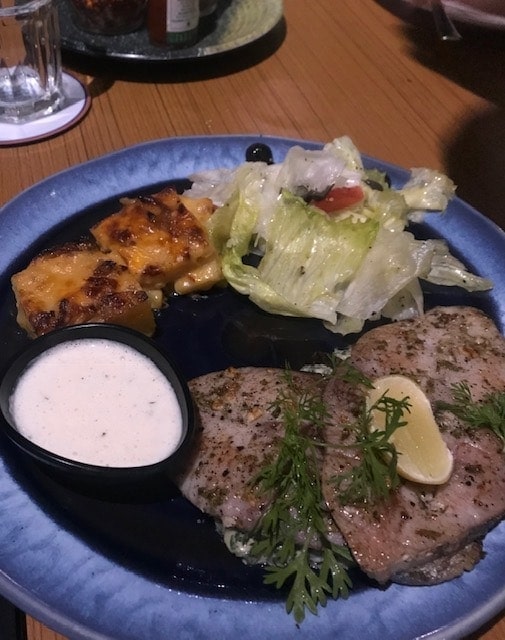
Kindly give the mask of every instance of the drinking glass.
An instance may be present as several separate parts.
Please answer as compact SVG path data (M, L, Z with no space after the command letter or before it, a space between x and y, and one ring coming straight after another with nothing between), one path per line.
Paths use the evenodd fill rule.
M19 123L30 121L57 111L63 102L60 42L60 36L57 10L54 0L0 0L0 122Z

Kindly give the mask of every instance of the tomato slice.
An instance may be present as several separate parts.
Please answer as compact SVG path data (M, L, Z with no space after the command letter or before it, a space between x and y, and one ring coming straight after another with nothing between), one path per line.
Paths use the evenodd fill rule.
M364 193L361 186L354 186L352 187L338 187L332 188L324 198L320 200L315 200L311 201L311 204L330 214L332 213L339 212L360 202L364 199Z

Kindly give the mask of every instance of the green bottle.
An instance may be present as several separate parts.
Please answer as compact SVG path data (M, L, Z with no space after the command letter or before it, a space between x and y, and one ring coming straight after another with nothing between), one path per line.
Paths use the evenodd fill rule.
M199 0L150 0L148 8L148 28L150 40L155 44L168 46L173 49L185 48L195 43L198 37L199 14Z

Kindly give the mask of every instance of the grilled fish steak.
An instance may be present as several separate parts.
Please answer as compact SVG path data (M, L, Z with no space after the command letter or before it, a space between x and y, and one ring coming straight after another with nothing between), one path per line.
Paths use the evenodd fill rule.
M276 452L282 433L282 425L271 412L270 406L276 399L285 382L282 370L271 369L243 368L211 373L190 381L190 388L196 403L202 428L192 458L180 481L180 490L189 500L204 512L219 520L225 528L235 528L245 532L251 530L258 520L267 503L267 498L252 487L251 482L255 475ZM296 377L308 385L314 384L314 375L295 372Z
M332 478L359 462L360 453L351 447L345 454L337 449L325 456L323 468L324 494L336 522L361 569L382 584L389 580L417 584L429 584L449 579L472 567L480 558L479 539L505 515L505 460L499 440L489 430L481 429L471 433L450 412L435 413L445 440L454 457L454 472L446 485L431 487L404 481L388 500L372 505L340 504ZM476 309L467 307L438 307L418 318L375 328L359 339L351 351L351 363L371 378L392 374L406 375L417 381L434 406L438 400L452 401L452 384L467 382L476 401L495 391L505 391L505 341L489 318ZM335 377L327 386L324 396L334 424L327 429L326 440L353 445L348 430L341 427L355 420L360 400L358 390Z
M505 462L501 443L491 431L484 429L469 432L460 420L448 411L436 411L436 417L455 462L451 479L444 485L435 487L403 481L388 499L374 504L340 504L334 478L360 462L360 452L355 445L353 432L345 426L353 423L363 406L365 390L336 376L328 381L314 374L293 372L297 382L318 393L322 393L331 417L331 422L324 435L327 442L340 446L327 448L321 463L323 490L333 521L327 532L334 542L342 543L341 534L360 568L370 577L380 583L393 581L411 584L432 584L451 579L474 567L482 556L482 537L505 515ZM204 512L215 518L223 528L250 532L269 504L269 498L250 485L255 474L276 455L284 428L270 408L286 383L283 370L247 367L211 373L189 381L201 422L199 439L179 484L182 494ZM361 337L351 350L351 363L370 378L393 374L407 375L418 382L434 406L438 400L452 401L452 384L467 382L476 401L492 392L505 390L505 341L489 318L476 309L467 307L445 307L432 309L422 317L376 328Z
M287 384L284 371L280 369L246 367L207 374L189 382L198 410L201 428L192 457L178 481L182 494L202 511L215 518L223 529L235 529L245 533L251 531L270 501L250 483L259 471L276 454L284 429L280 420L272 412L271 405L278 397L280 392ZM315 374L292 371L293 380L307 389L312 389L322 394L321 377ZM328 537L340 544L342 540L330 516L328 517Z

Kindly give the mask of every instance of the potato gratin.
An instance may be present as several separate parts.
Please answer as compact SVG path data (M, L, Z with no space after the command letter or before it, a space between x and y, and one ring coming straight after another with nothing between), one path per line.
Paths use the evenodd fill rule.
M11 280L18 310L17 322L33 338L58 328L82 323L107 322L128 326L150 336L156 330L153 309L160 308L165 293L187 293L210 288L222 280L219 258L209 238L205 224L215 209L209 198L192 198L178 195L174 189L168 188L149 196L122 200L122 208L90 229L93 239L87 242L69 243L45 251L34 257L26 269L14 275Z

